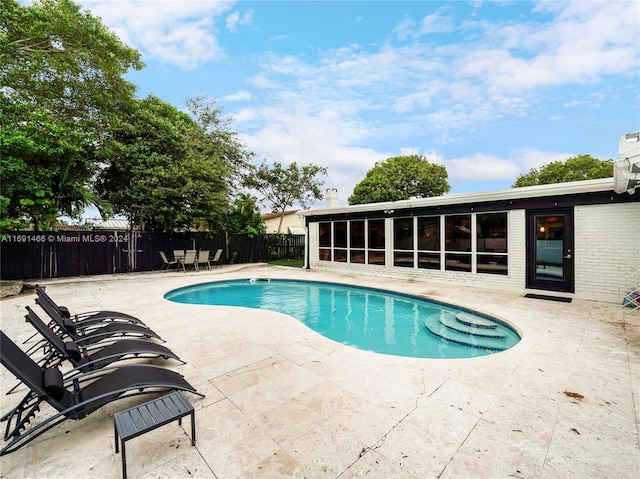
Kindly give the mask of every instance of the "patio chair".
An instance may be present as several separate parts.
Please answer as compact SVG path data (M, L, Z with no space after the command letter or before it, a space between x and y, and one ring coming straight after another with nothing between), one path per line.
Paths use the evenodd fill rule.
M143 325L123 322L110 321L99 324L94 324L86 325L73 322L71 319L62 316L57 309L53 308L49 302L42 301L40 297L36 297L36 302L49 317L51 321L47 324L62 338L69 337L74 341L78 342L84 345L94 344L104 340L119 336L131 336L157 339L164 342L164 341L159 335L149 328ZM39 348L39 343L32 347L33 350Z
M45 339L44 350L44 357L40 363L44 367L58 366L65 360L71 363L74 368L83 371L99 369L121 360L136 358L155 358L162 357L166 359L171 358L186 364L181 359L165 346L153 342L136 339L120 339L109 344L83 345L75 341L65 341L48 326L42 320L28 305L25 318L40 334Z
M61 316L68 318L75 323L79 325L88 325L107 322L108 321L116 321L144 325L141 320L131 315L124 313L104 310L79 313L72 315L67 307L58 305L46 292L42 287L38 286L36 288L37 297L36 301L41 305L45 302L58 311Z
M30 390L18 405L0 419L8 421L3 439L10 442L0 450L0 456L16 451L53 427L69 419L80 420L103 407L119 399L145 394L161 393L176 390L186 391L204 397L178 373L160 367L148 365L126 365L115 368L108 367L92 373L81 373L74 369L64 374L57 368L44 368L40 366L14 343L4 332L0 331L0 363ZM55 408L54 413L33 425L29 425L44 402Z
M198 270L198 265L196 255L196 250L187 250L183 259L181 262L183 269L186 273L186 268L188 265L193 266L196 271Z
M198 270L200 266L201 265L206 265L207 269L211 269L209 264L210 250L200 250L197 257Z
M169 260L167 257L164 251L159 251L159 253L162 259L163 263L161 270L168 270L173 266L178 267L178 260L174 258L175 259Z
M210 264L221 266L221 258L223 251L223 249L218 249L215 254L213 258L210 260Z
M175 249L173 251L174 260L175 258L178 262L185 257L185 250Z

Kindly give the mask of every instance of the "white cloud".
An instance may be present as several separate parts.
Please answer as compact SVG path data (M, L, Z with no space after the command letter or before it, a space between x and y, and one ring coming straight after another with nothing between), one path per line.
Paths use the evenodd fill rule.
M371 148L353 146L365 132L360 125L355 123L349 124L337 113L329 109L320 111L313 115L308 115L302 98L284 108L270 108L261 112L266 119L259 130L252 134L244 134L242 138L248 148L259 153L257 160L279 161L286 165L296 161L300 166L311 163L328 167L328 175L325 179L325 187L334 187L338 189L343 205L356 183L363 179L367 171L378 161L382 161L392 155L375 151ZM238 122L255 122L255 117L235 117Z
M217 40L214 21L233 6L233 2L208 2L160 0L149 1L139 0L97 1L84 0L81 3L102 19L103 23L115 32L123 42L142 51L144 60L153 57L163 62L174 64L186 70L193 70L205 62L218 60L224 57L224 53Z
M438 9L436 13L425 16L421 21L420 28L417 34L420 35L451 32L456 28L451 17L446 14L450 11L450 7L443 7Z
M243 91L239 91L221 98L225 101L231 102L240 101L247 101L252 99L252 93L248 91L244 90Z
M485 83L489 89L512 92L559 85L601 81L605 75L631 71L636 68L640 58L638 46L638 2L581 2L542 2L535 11L555 13L556 17L552 22L536 23L528 21L512 25L474 23L468 21L467 28L479 27L485 31L484 40L476 47L471 46L467 53L458 56L455 60L462 74Z
M450 159L446 159L442 162L446 168L449 175L450 182L461 181L513 180L514 180L519 172L519 168L516 161L482 153L477 153L473 156Z
M400 41L404 41L413 36L416 26L416 24L414 20L405 17L402 21L397 24L393 30L397 37Z
M242 26L251 25L253 22L253 16L255 11L249 8L245 13L241 15L240 12L236 11L227 16L226 23L226 27L230 32L237 33L238 31L238 26Z
M269 37L269 41L272 42L277 42L285 40L286 40L290 37L288 35L284 35L280 34L281 35L272 35Z
M533 168L537 168L554 161L563 161L576 154L567 152L550 152L538 150L534 148L520 148L515 150L507 157L503 157L478 152L470 156L447 158L435 150L431 150L421 153L414 150L406 150L401 154L423 154L431 163L440 164L446 167L450 182L481 182L503 180L513 183L519 174L526 173Z
M226 23L226 28L230 31L234 33L238 32L237 26L240 21L240 14L237 10L233 12L227 16Z

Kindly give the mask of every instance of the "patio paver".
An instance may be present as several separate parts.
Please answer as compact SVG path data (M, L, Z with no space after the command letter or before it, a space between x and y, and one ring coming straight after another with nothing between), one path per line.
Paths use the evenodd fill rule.
M623 479L640 477L640 310L633 312L619 305L578 300L562 303L524 298L523 294L416 281L405 281L278 267L255 265L217 268L211 271L127 274L42 281L53 298L73 311L108 309L134 314L154 329L187 364L161 359L152 362L181 372L206 398L186 394L196 409L198 443L191 447L189 421L167 425L142 440L128 443L129 478L280 478L478 478L508 477L541 478L597 477ZM286 278L341 282L425 295L456 304L462 296L470 307L505 319L522 331L524 339L513 349L481 358L448 360L404 358L364 352L326 339L293 318L277 313L239 308L177 304L162 299L168 290L201 282L252 277ZM114 454L113 413L149 399L144 397L114 403L80 421L66 421L19 451L0 458L0 478L39 477L120 477L120 457ZM2 330L19 344L32 333L24 320L25 305L34 306L35 295L25 295L0 301ZM2 414L20 399L20 391L0 398ZM4 392L16 380L2 367L0 383Z

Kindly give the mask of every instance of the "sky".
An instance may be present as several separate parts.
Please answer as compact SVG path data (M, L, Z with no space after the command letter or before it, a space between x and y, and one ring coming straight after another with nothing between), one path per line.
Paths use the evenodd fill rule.
M79 0L127 44L140 50L146 68L128 73L126 78L137 85L139 98L152 94L183 110L189 97L203 96L214 100L257 161L310 164L328 167L323 188L337 188L342 206L375 163L397 156L417 154L446 167L452 194L509 189L518 175L548 163L586 153L600 159L618 159L618 136L640 130L640 1L277 1Z

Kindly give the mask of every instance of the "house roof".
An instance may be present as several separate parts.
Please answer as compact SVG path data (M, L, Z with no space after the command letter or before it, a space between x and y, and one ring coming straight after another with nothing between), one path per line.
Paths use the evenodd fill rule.
M601 179L514 188L484 192L456 194L424 198L415 198L407 200L353 205L345 207L317 209L298 212L303 216L323 216L329 214L335 214L387 210L396 210L420 207L432 207L473 203L531 198L539 198L548 196L569 195L609 191L614 192L614 177Z
M262 220L267 220L275 218L279 218L281 215L280 211L276 213L265 213L261 215ZM285 211L284 214L286 216L298 213L298 210L288 210L290 211Z

